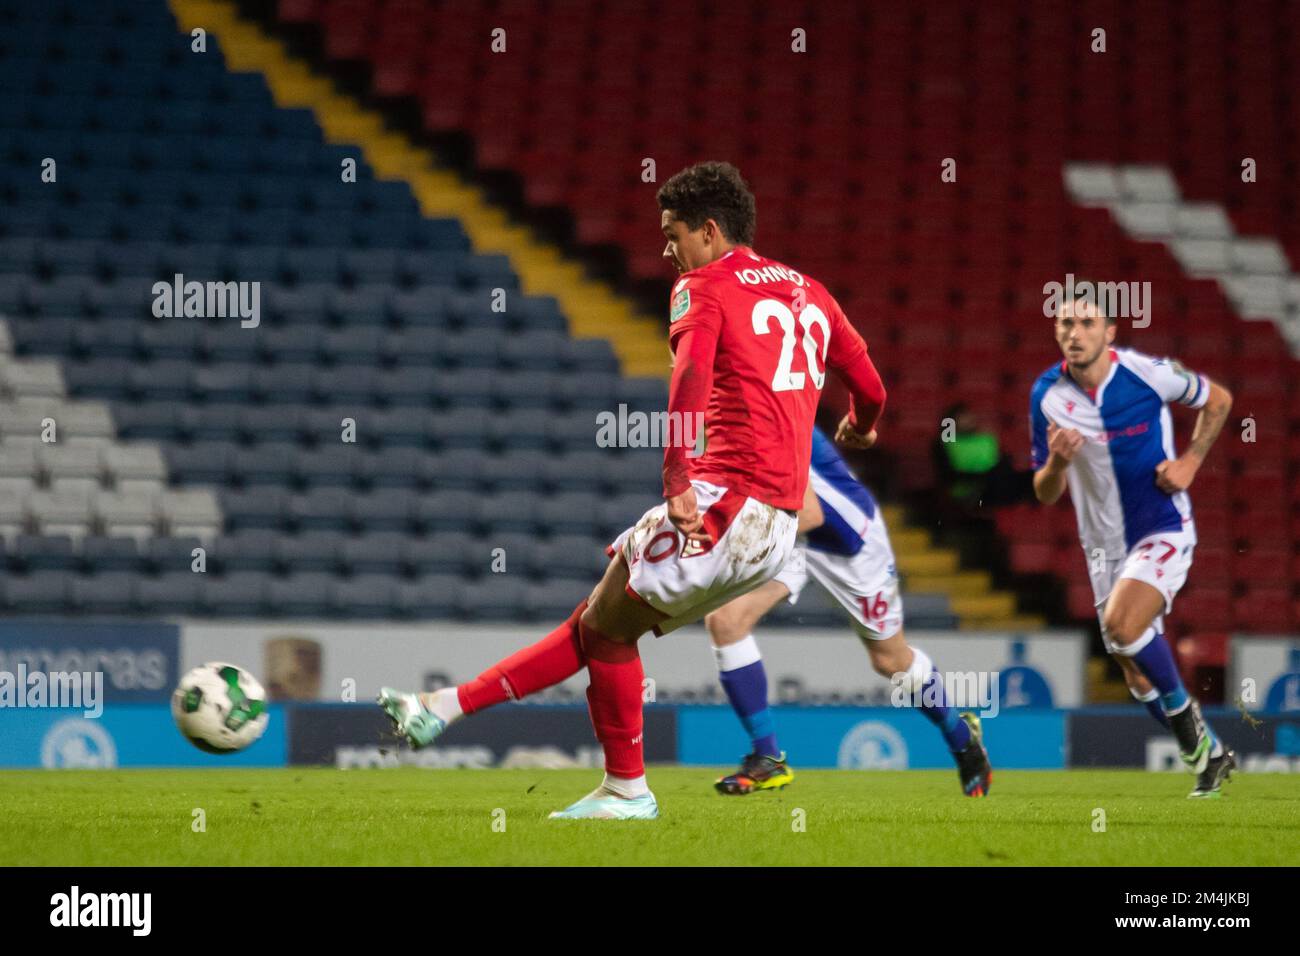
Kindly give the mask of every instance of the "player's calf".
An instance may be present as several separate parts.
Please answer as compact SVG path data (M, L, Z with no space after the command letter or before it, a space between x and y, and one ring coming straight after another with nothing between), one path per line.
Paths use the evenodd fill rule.
M985 796L991 786L992 768L982 742L982 731L978 717L972 714L959 714L949 700L940 674L927 654L921 649L908 646L900 632L882 641L864 638L874 669L887 678L900 690L904 701L918 706L923 716L940 731L958 766L963 792L969 796Z
M1131 661L1154 688L1158 695L1161 708L1177 741L1182 759L1189 771L1200 774L1205 771L1210 760L1222 756L1223 746L1204 719L1197 703L1187 692L1180 677L1170 648L1163 635L1150 626L1136 638L1131 624L1108 614L1106 618L1107 638L1114 653Z

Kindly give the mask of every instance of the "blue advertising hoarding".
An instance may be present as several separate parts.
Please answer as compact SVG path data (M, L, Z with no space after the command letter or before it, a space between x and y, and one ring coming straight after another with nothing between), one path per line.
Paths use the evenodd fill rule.
M53 708L12 708L0 712L0 767L14 768L215 767L250 767L283 766L287 763L286 721L282 706L270 706L268 725L262 738L240 753L213 756L197 749L182 736L174 724L169 704L109 704L99 718L87 718L81 710Z
M180 626L165 623L120 621L87 621L71 622L4 619L0 623L0 672L15 674L22 672L102 673L105 702L167 702L179 678Z
M953 759L938 731L918 711L902 708L812 707L782 706L774 710L780 742L799 766L856 769L952 769ZM1065 766L1065 711L1023 709L1003 712L983 720L985 741L993 766L1012 769L1059 769ZM750 743L732 709L724 706L683 706L678 713L678 759L681 764L728 765L750 750Z

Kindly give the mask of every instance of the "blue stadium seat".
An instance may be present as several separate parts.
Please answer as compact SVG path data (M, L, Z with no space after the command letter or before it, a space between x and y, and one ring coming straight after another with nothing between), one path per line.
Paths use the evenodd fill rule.
M406 533L399 531L380 531L349 538L343 542L340 558L346 572L355 575L385 575L396 577L404 573L406 566L403 554L403 548L409 539Z
M192 438L198 442L219 442L228 443L240 441L245 435L244 404L236 402L219 402L194 407L188 430Z
M288 507L289 518L295 527L302 531L320 530L345 532L352 528L353 496L346 490L338 488L319 488L300 494L290 496Z
M281 489L263 488L250 491L236 491L226 490L220 493L220 506L225 517L227 530L234 531L251 528L284 529L288 526L289 507L288 503L289 493Z
M415 523L417 494L405 488L386 488L369 494L355 496L353 502L353 513L356 524L365 532L388 531L409 531Z
M428 532L438 534L446 532L472 532L478 529L481 496L473 492L463 491L446 491L417 499L415 509L416 522Z
M439 405L456 413L486 411L495 405L502 390L513 386L502 384L493 374L485 374L483 370L456 370L436 369L432 371L421 369L425 377L426 388Z
M142 548L142 556L143 560L152 573L158 574L179 571L194 573L195 549L202 547L202 542L195 536L163 537L150 539Z
M217 538L208 553L222 573L245 572L269 574L277 569L277 545L283 539L280 532L266 528L248 528Z
M587 582L588 590L602 576L610 560L604 549L610 542L601 542L595 538L579 535L559 535L537 545L535 560L538 567L544 570L545 577L551 578L578 579Z
M282 617L326 617L332 610L331 592L335 579L331 574L314 572L292 573L284 578L272 578L269 583L268 592L269 607L272 614Z
M240 483L249 488L264 485L283 487L289 484L294 473L299 449L293 445L277 443L268 443L249 448L236 448L231 458L233 474Z
M151 577L140 578L136 586L136 597L141 610L148 614L162 616L190 615L204 612L200 600L201 582L205 575L184 571L174 571Z
M401 552L404 565L417 576L432 574L464 575L483 568L490 560L490 549L485 547L481 539L466 533L438 532L428 537L408 538Z
M542 527L548 529L549 533L557 535L566 534L588 536L596 536L604 530L605 524L603 520L592 506L592 496L588 494L574 493L566 493L540 499L539 512Z
M541 583L530 583L525 588L522 600L522 609L523 617L528 620L552 620L567 617L589 595L592 585L590 580L558 578Z
M139 570L142 564L139 546L135 539L127 537L86 536L80 543L81 558L87 570L97 573L122 571L126 572Z
M307 363L286 363L268 367L260 367L253 370L252 381L252 390L265 401L274 404L304 405L312 402L315 396L314 385L315 367Z
M478 491L491 480L493 468L499 468L500 460L495 456L488 455L484 450L476 448L439 449L427 459L426 469L431 483L438 492L453 491Z
M16 536L11 545L10 556L25 572L34 573L52 571L70 572L76 568L78 563L73 540L67 535L24 535Z
M301 406L245 406L241 420L241 430L258 442L272 442L301 443L310 433L307 421L307 412Z
M390 615L397 600L398 582L393 577L382 574L363 574L351 578L339 580L333 586L331 596L332 609L341 616L360 619L384 618Z
M532 492L502 492L482 498L480 505L481 525L489 536L508 534L530 534L539 532L541 528L538 504L539 496Z
M263 574L251 572L234 572L218 576L210 573L192 576L199 579L199 601L204 611L218 617L264 617L269 611L269 579Z
M179 484L225 485L231 479L234 448L229 442L202 442L191 445L168 444L164 449L164 456L170 476Z
M277 566L290 574L326 572L331 573L340 572L343 568L341 559L344 545L350 539L345 532L334 530L307 530L294 535L287 535L280 538L275 547L275 558Z
M464 588L464 580L458 575L427 575L412 581L400 582L397 587L396 602L398 612L402 617L413 619L447 618L459 614L461 594Z
M355 444L341 444L337 447L323 447L312 450L306 450L290 446L286 449L290 452L294 475L299 482L309 488L332 487L350 488L364 472L364 466L372 461L386 459L390 456L365 456Z
M526 579L505 574L488 574L463 588L460 595L459 610L469 620L500 619L522 620L525 614L524 601L528 586Z
M72 578L72 606L79 612L95 615L129 615L138 610L137 576L122 570Z
M62 571L42 571L23 576L12 575L5 578L3 584L7 606L14 614L55 614L66 613L71 604L72 586L70 575Z

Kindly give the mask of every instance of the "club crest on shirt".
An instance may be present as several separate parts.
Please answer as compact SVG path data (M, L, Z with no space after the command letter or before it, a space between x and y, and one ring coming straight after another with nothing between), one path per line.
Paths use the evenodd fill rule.
M690 289L683 289L672 300L670 312L670 324L685 315L690 309Z

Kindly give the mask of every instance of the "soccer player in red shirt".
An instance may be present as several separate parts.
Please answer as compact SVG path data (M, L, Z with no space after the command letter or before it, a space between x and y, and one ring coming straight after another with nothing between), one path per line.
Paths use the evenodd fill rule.
M697 455L693 429L679 427L663 458L664 499L610 545L611 563L593 592L556 630L467 683L428 694L406 694L384 687L378 701L400 732L414 747L427 745L460 716L549 687L587 668L589 711L605 756L606 779L596 790L552 818L657 818L659 808L645 780L642 733L642 668L636 641L649 630L661 635L693 621L768 580L780 570L793 547L808 478L813 423L827 368L835 369L850 390L851 405L837 432L837 440L853 447L871 447L886 394L862 339L822 284L752 251L756 202L737 170L727 163L706 162L674 175L657 193L667 257L682 275L671 291L669 339L675 359L669 394L669 422L704 422L704 451Z

